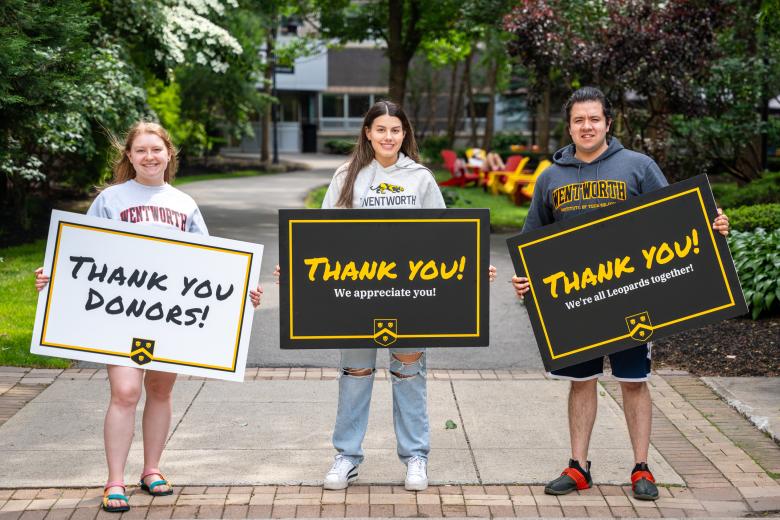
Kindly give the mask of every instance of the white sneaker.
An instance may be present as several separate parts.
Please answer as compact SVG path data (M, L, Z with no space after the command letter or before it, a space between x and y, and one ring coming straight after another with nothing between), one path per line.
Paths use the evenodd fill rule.
M422 491L428 488L427 468L427 464L426 460L419 457L412 457L407 464L407 470L405 482L405 489L411 491Z
M337 455L332 466L325 477L323 485L324 489L333 490L338 490L347 488L348 484L358 478L358 472L357 467L348 460L340 455Z

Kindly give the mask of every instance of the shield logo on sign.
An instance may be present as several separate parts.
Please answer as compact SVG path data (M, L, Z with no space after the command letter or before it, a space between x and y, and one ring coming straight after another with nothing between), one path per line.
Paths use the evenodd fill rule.
M153 354L155 341L141 338L133 338L130 357L134 362L140 365L146 364L153 360Z
M630 337L637 341L646 341L653 335L653 328L648 311L645 311L625 318Z
M373 337L375 342L381 346L387 347L396 341L398 333L397 330L397 319L374 319L374 333Z

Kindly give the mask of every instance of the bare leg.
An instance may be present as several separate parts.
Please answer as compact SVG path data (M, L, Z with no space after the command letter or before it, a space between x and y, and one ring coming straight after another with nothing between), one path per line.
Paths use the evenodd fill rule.
M156 371L147 371L144 383L146 394L146 401L143 416L144 470L158 468L163 449L169 432L172 414L172 391L176 378L176 374ZM147 485L161 478L156 475L150 475L144 479ZM165 492L170 488L166 485L155 486L155 492Z
M110 401L104 423L104 441L109 474L108 481L124 481L124 471L134 432L136 407L140 398L143 373L141 369L109 365L107 368L111 391ZM119 507L124 505L122 501L112 500L107 503L111 507ZM116 487L111 487L108 493L123 493L123 489Z
M646 382L620 382L623 399L624 411L634 454L635 463L647 462L652 422L652 404L649 390Z
M582 468L587 469L587 463L589 444L597 413L597 379L585 381L571 381L568 405L568 412L572 458L577 460Z
M409 365L414 363L422 357L422 352L418 352L416 353L406 354L394 353L393 357L405 365ZM414 377L416 375L405 375L398 373L392 372L393 375L400 378L405 378Z

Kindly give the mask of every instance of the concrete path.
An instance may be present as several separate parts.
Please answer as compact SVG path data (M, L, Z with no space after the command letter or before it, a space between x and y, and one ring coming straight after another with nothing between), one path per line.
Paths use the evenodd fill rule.
M250 381L241 384L213 381L181 381L176 385L173 426L162 464L180 485L320 485L334 454L330 438L335 419L338 384L336 380L272 381ZM566 401L568 383L545 380L540 374L526 380L496 381L430 381L429 398L432 438L430 477L433 484L506 483L510 482L541 483L558 473L569 455ZM57 380L0 428L0 487L98 486L105 478L102 424L109 390L106 380L75 381ZM372 402L369 432L365 441L366 461L361 467L361 481L373 484L397 484L405 472L395 453L390 381L376 381ZM630 442L621 410L608 394L599 397L599 425L592 440L591 457L598 462L597 482L608 484L624 484L632 456ZM649 460L660 483L683 485L683 480L654 449ZM129 475L140 474L143 447L140 429L131 448ZM447 419L457 423L457 429L444 429Z
M769 516L780 511L780 447L772 443L764 457L736 444L729 435L764 437L734 411L699 380L684 373L657 374L649 383L655 409L650 464L661 487L661 498L655 502L635 501L627 484L632 458L617 382L607 377L599 391L599 414L590 451L597 488L560 498L544 495L541 484L558 473L568 457L565 383L547 380L542 373L504 370L432 370L429 375L432 448L429 475L432 486L424 493L405 492L401 486L404 469L395 456L390 387L386 370L378 371L360 479L346 492L323 492L319 486L334 453L329 440L335 413L336 369L256 368L248 370L243 385L182 376L174 394L174 423L161 466L177 485L174 496L153 499L131 486L132 518L231 518L447 516L706 517ZM105 472L101 428L108 390L104 369L36 370L0 367L0 520L36 518L105 518L97 509ZM142 448L138 434L130 452L126 476L129 483L141 470ZM445 429L447 419L456 423L457 429Z

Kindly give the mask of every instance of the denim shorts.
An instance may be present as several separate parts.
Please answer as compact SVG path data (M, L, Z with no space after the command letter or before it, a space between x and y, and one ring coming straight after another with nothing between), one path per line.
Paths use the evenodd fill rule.
M609 355L612 373L616 380L628 382L636 382L647 381L651 370L651 342ZM583 381L597 378L603 375L604 356L568 367L550 372L550 376L557 379Z

